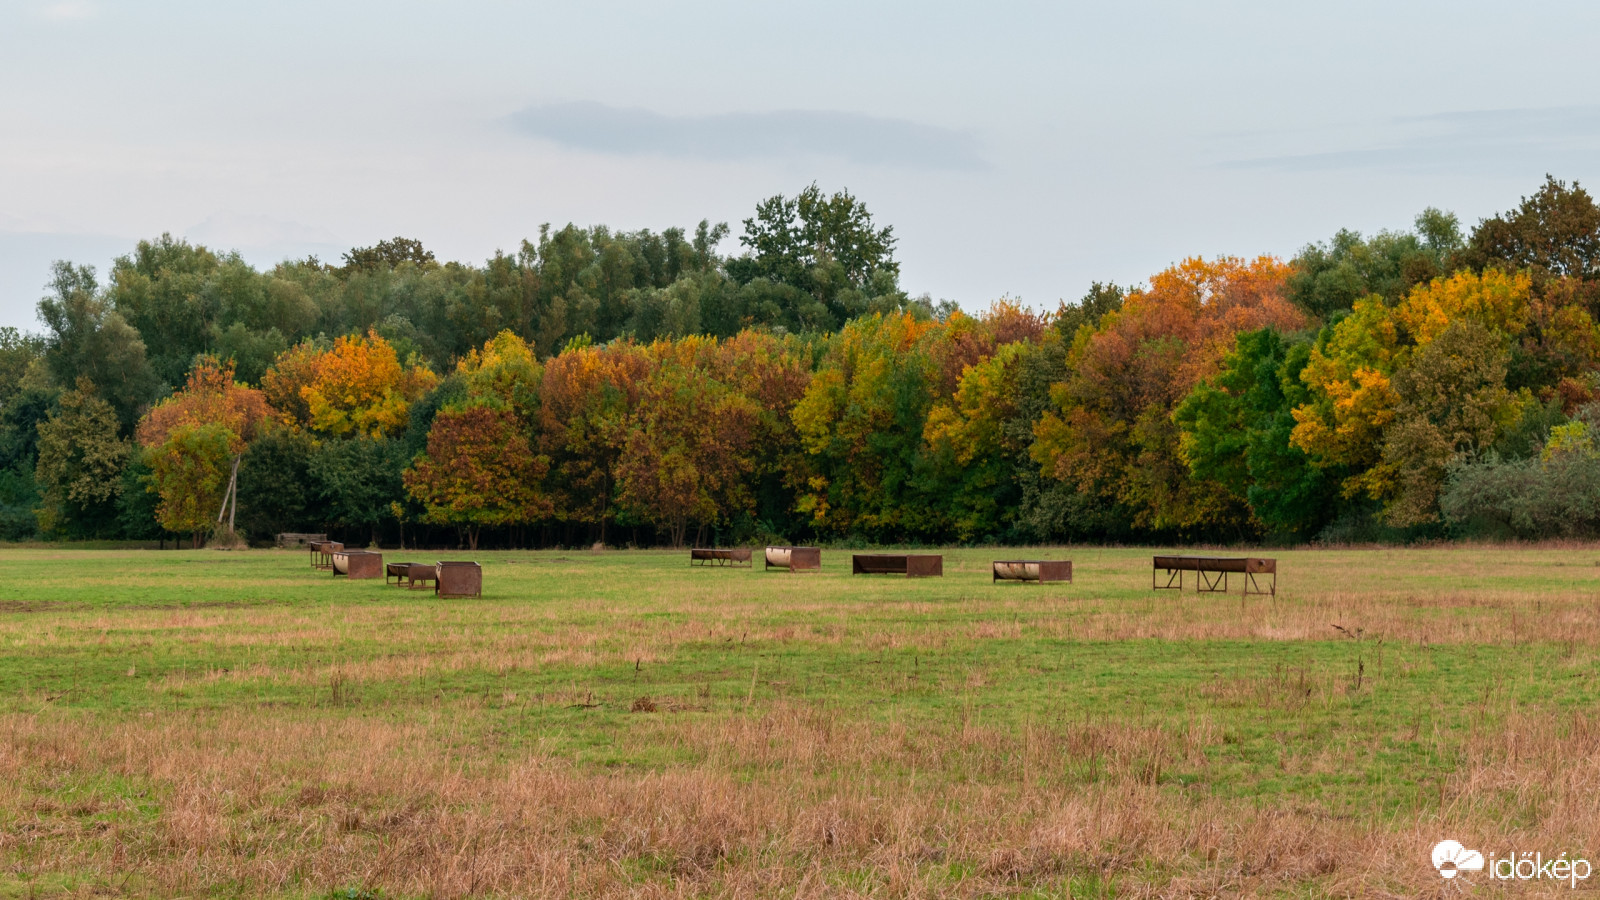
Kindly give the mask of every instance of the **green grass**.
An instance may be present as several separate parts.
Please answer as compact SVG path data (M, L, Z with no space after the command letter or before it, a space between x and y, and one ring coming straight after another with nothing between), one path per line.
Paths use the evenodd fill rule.
M682 552L483 553L485 597L458 601L312 571L301 552L9 550L0 557L0 714L94 729L249 713L266 721L369 721L420 729L463 765L491 767L547 758L580 773L713 772L752 784L912 779L931 792L1038 785L1066 796L1100 785L1142 784L1177 802L1297 811L1383 830L1446 813L1469 746L1519 714L1559 720L1586 715L1600 698L1596 551L1585 548L1459 548L1281 553L1277 597L1151 591L1148 550L1053 550L1076 561L1074 585L991 585L986 564L1018 551L948 550L943 579L849 576L847 551L825 551L822 574L689 568ZM712 732L766 714L816 718L894 738L893 751L803 765L781 751L744 757L720 750ZM123 801L87 819L136 829L163 816L161 778L91 769L35 781L23 797L68 809L83 794ZM1116 872L1044 872L1011 880L1018 891L1098 896L1162 875L1145 860ZM1552 804L1514 792L1473 798L1479 819L1535 829ZM858 859L832 871L838 890L893 895L883 871ZM639 884L676 879L673 858L641 853L626 857L627 878ZM35 872L29 890L68 891L80 871ZM960 894L974 859L941 861L944 883ZM0 805L0 824L15 826L26 813ZM386 558L432 560L438 553L387 553Z

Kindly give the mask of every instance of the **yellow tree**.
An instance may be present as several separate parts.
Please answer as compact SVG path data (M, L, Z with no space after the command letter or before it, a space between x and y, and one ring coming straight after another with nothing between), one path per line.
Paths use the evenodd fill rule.
M148 489L160 497L156 515L168 531L193 533L196 546L211 517L218 517L230 493L233 471L249 443L255 439L270 420L270 409L261 392L235 381L233 365L209 356L201 358L190 372L185 388L158 404L139 423L135 434L151 469Z
M313 376L300 390L312 429L337 437L362 435L373 438L398 436L407 427L410 405L437 384L437 376L424 365L415 362L402 366L393 347L375 332L366 337L350 336L338 338L330 350L316 356Z
M1443 467L1441 456L1476 447L1493 435L1483 429L1505 417L1505 366L1487 344L1507 345L1528 326L1530 280L1525 273L1507 275L1492 268L1480 273L1464 271L1417 286L1392 310L1377 295L1357 301L1351 314L1322 332L1301 377L1309 389L1310 400L1292 411L1296 422L1290 441L1322 467L1341 466L1353 471L1342 484L1346 497L1361 495L1384 501L1395 525L1429 521ZM1462 365L1461 401L1489 411L1471 417L1470 437L1440 438L1441 414L1419 395L1408 400L1395 385L1400 378L1415 392L1419 385L1450 387L1448 377L1407 373L1424 355L1427 373L1449 372ZM1470 321L1476 326L1450 345L1468 355L1470 363L1445 359L1427 349L1443 335ZM1402 419L1410 424L1395 431ZM1453 387L1444 395L1458 396Z

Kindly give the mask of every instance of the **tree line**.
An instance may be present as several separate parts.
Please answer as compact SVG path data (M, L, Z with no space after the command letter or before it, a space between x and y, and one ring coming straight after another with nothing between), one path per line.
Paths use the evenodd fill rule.
M1594 535L1600 519L1600 209L1580 186L1547 178L1534 194L1465 233L1455 216L1429 208L1406 231L1341 232L1285 261L1271 257L1187 259L1131 287L1095 283L1079 301L1038 312L1004 298L973 314L901 290L892 227L879 227L857 197L811 188L762 202L744 223L737 254L719 255L727 225L628 233L566 225L478 265L440 262L418 242L400 238L347 252L338 266L308 257L259 272L237 257L164 236L116 260L103 285L91 268L60 262L39 309L42 333L0 330L0 539L187 538L197 543L228 522L257 541L282 531L329 531L354 541L510 546L775 541L958 542L1399 540L1456 536Z

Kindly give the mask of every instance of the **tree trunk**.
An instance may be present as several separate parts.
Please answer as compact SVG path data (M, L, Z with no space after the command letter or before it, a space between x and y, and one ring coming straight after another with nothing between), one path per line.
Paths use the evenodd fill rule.
M476 552L478 544L479 530L477 526L470 526L468 530L469 550Z

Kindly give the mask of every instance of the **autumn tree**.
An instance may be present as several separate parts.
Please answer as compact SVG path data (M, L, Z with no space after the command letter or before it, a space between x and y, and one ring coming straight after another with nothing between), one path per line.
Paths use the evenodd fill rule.
M426 451L403 474L407 490L424 505L427 521L464 529L470 548L476 551L480 528L533 522L549 515L553 507L541 488L549 460L535 454L520 420L512 410L475 405L462 409L441 411L434 420Z
M1542 187L1530 197L1524 197L1518 209L1485 219L1474 229L1460 260L1478 271L1490 268L1528 272L1535 292L1542 295L1547 287L1567 279L1577 284L1571 290L1593 315L1600 303L1600 208L1578 183L1567 184L1548 175Z
M1487 449L1518 412L1517 398L1505 387L1508 337L1477 316L1465 316L1454 321L1420 348L1413 360L1393 377L1396 400L1394 419L1385 433L1379 477L1374 483L1384 485L1384 518L1392 525L1403 527L1436 521L1439 491L1451 463L1471 459Z
M458 363L456 373L471 404L508 412L520 423L531 424L536 420L539 408L539 391L543 376L543 369L532 347L511 331L502 331L479 349L474 349Z
M414 361L403 367L391 344L375 333L366 337L352 336L338 338L331 349L316 356L313 376L300 390L312 429L336 437L359 435L375 438L396 436L405 430L409 405L437 383L437 377L426 367Z
M261 392L235 381L232 361L225 363L212 356L202 356L190 372L184 389L156 405L140 422L136 432L139 445L155 457L144 460L151 471L151 488L160 498L157 514L169 531L198 533L203 527L194 520L194 510L214 500L219 517L224 496L210 497L213 483L229 484L245 450L271 420L271 411ZM218 434L222 436L226 452L219 456L213 452ZM181 497L184 491L201 491L198 497ZM220 467L217 472L202 472L208 464ZM172 436L182 430L182 439L174 442ZM180 521L185 527L171 527Z
M1179 450L1179 430L1172 413L1196 383L1217 371L1239 333L1269 326L1288 333L1304 327L1306 318L1282 296L1289 268L1275 259L1263 257L1252 262L1228 257L1211 262L1192 258L1151 278L1149 288L1131 293L1118 311L1105 315L1093 332L1080 329L1067 364L1072 374L1052 391L1056 408L1042 415L1031 454L1047 475L1123 506L1138 526L1160 530L1234 529L1245 526L1249 516L1236 497L1215 483L1195 481Z
M323 346L308 340L297 344L279 355L263 375L260 387L263 397L284 424L307 430L311 425L311 411L303 393L318 376L318 364L331 345Z
M817 530L838 535L855 534L889 540L935 533L945 525L941 512L922 502L916 493L920 451L936 370L922 339L937 323L918 320L907 314L865 316L849 323L831 340L829 349L792 414L801 447L806 453L810 472L797 497L797 508Z
M1352 314L1323 329L1301 376L1308 388L1308 399L1296 408L1291 442L1323 467L1340 467L1348 471L1342 485L1346 497L1363 495L1389 504L1388 520L1395 524L1431 521L1433 500L1446 463L1435 451L1424 451L1421 435L1434 433L1416 423L1437 415L1419 412L1420 397L1409 401L1412 421L1401 444L1391 442L1402 399L1395 382L1441 335L1470 320L1505 346L1525 328L1528 320L1530 279L1526 273L1508 275L1492 268L1480 273L1464 271L1417 286L1392 310L1376 296L1359 300ZM1504 361L1490 362L1481 343L1469 344L1477 362L1462 375L1500 371L1498 390L1504 390ZM1459 449L1461 442L1452 437L1442 444ZM1412 499L1393 506L1401 495ZM1484 436L1474 431L1473 443ZM1430 357L1430 365L1445 365ZM1480 384L1470 391L1488 390Z
M205 534L215 523L230 476L236 435L222 423L181 424L166 433L163 441L149 450L145 458L151 473L149 489L160 497L156 512L159 523L169 532L191 534L193 547L198 549Z
M646 350L654 365L639 385L639 399L622 424L616 440L622 451L616 471L619 504L642 519L664 528L673 546L682 547L690 524L711 524L749 507L751 499L745 479L755 466L750 451L758 420L755 401L717 380L715 368L716 339L690 338L675 342L656 342Z
M617 470L623 451L622 434L627 418L639 402L642 383L652 365L647 355L634 343L622 341L600 348L577 340L545 366L541 387L537 433L541 452L552 460L549 481L555 516L562 520L596 525L600 542L607 541L607 524L616 517Z

